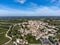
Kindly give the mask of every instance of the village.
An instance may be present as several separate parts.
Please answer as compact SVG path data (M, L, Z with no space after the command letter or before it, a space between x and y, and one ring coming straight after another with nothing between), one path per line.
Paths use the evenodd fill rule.
M17 28L17 32L19 32L18 35L17 33L14 35L13 36L13 31L9 30L11 31L10 35L11 33L11 38L15 39L14 41L13 39L13 44L16 45L24 45L33 44L37 44L35 43L42 45L56 45L60 43L56 37L57 32L58 28L56 28L56 26L47 25L49 24L47 23L42 21L36 20L29 20L29 21L21 23L15 24L14 24L12 28L14 28L16 26L20 27L19 28L18 30ZM17 34L18 36L16 36ZM13 30L14 30L15 29L13 29ZM30 40L30 38L31 38L31 39ZM35 42L34 43L34 41L35 41Z

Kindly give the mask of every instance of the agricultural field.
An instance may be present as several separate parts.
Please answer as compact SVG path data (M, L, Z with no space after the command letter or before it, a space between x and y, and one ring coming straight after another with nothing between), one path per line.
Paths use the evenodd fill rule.
M12 18L14 19L8 18L0 18L0 45L2 45L10 40L10 39L5 36L7 31L8 31L10 25L14 25L13 24L22 22L24 21L17 18ZM7 45L12 45L12 42L11 42Z
M0 45L2 45L8 41L11 40L5 36L7 31L8 31L10 25L11 25L17 22L18 21L12 21L9 19L10 20L4 19L0 19Z
M44 18L20 18L16 17L18 18L0 18L0 45L4 45L4 43L8 42L10 39L6 37L6 34L9 29L10 26L16 24L24 22L27 22L29 20L40 20L44 22L46 22L50 25L53 25L57 27L58 29L59 27L59 30L57 32L56 38L60 38L60 23L60 19L55 19L51 18L53 19L48 18L50 19ZM38 39L36 42L35 38L30 35L25 36L28 38L26 40L30 41L28 42L33 44L34 43L41 43ZM21 33L17 32L17 28L18 30L19 28L17 25L12 31L14 36L15 35L17 38L20 34ZM12 41L7 44L8 45L13 45L14 38ZM10 36L12 35L7 34ZM21 36L20 35L20 37L21 37Z

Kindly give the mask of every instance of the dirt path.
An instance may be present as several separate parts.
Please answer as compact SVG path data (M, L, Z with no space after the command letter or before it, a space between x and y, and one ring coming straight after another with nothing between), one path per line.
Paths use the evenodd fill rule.
M8 31L6 32L5 36L10 39L9 41L3 44L3 45L7 45L12 39L11 37L7 35L10 30L12 26L10 26Z
M6 45L11 42L12 39L9 35L8 37L8 32L9 32L12 26L10 26L8 31L6 32L5 36L10 39L9 41L3 44L4 45ZM15 24L12 29L17 25L18 24Z

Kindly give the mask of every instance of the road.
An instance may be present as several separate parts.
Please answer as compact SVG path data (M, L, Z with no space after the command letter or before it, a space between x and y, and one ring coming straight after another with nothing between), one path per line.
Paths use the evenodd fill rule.
M3 44L4 45L6 45L11 42L12 39L9 35L8 37L8 33L12 27L13 26L10 26L8 31L6 32L5 36L10 39L9 41Z

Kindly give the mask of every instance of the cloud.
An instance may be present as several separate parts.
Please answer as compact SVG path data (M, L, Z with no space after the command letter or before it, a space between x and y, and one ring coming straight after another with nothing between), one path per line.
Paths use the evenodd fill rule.
M58 0L51 0L52 3L56 2Z
M22 9L11 9L11 8L5 6L0 6L0 7L4 7L2 9L0 8L0 16L9 16L10 15L10 16L60 16L60 8L56 6L39 6L37 4L35 4L36 3L30 2L28 5L28 6L30 6L30 8L27 7L25 7L29 9L22 10ZM30 9L31 8L31 9Z
M42 15L53 16L59 16L60 15L59 11L60 13L60 9L56 9L56 7L54 10L54 7L43 7L36 9L36 13Z
M32 2L31 3L30 1L29 6L33 7L37 7L37 4L36 4Z
M55 9L54 6L52 7L39 7L33 10L34 11L28 10L22 10L10 9L6 10L0 9L0 16L7 16L5 15L10 16L8 15L13 16L60 16L60 9L56 7Z
M22 4L24 4L26 0L15 0L18 2Z
M51 3L56 6L60 6L60 0L51 0Z
M24 16L35 14L31 11L30 11L18 10L13 9L5 10L1 9L0 12L0 16L23 16L26 15Z

